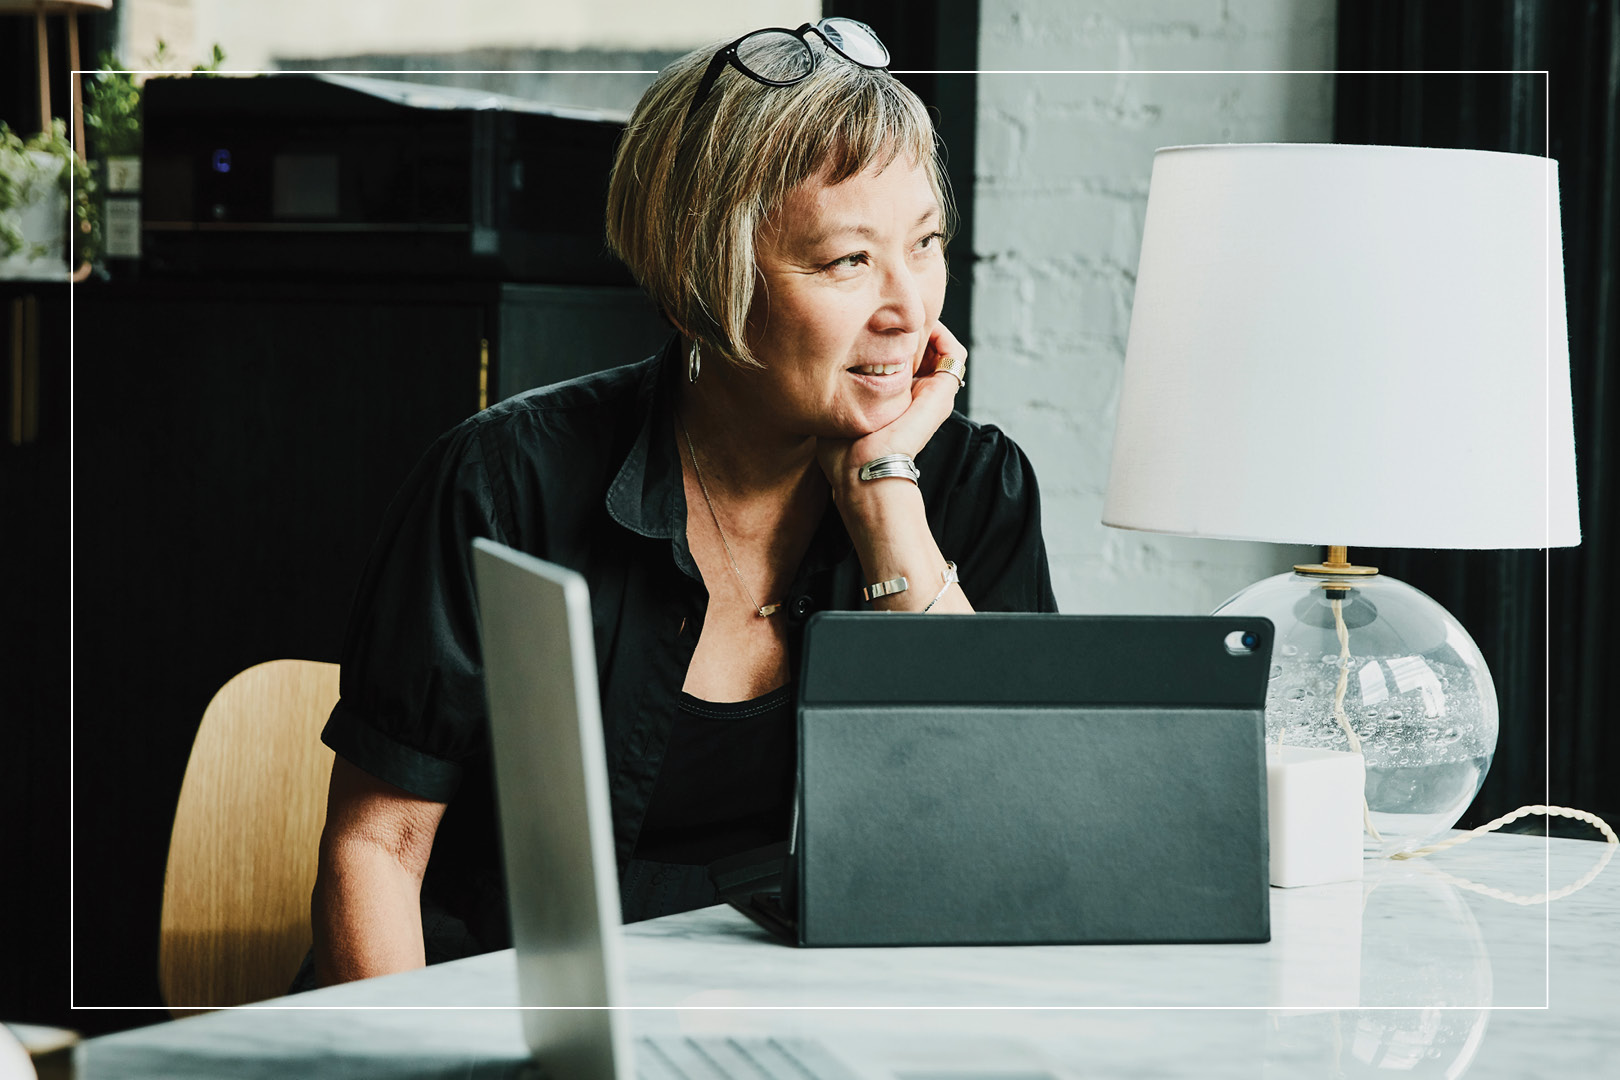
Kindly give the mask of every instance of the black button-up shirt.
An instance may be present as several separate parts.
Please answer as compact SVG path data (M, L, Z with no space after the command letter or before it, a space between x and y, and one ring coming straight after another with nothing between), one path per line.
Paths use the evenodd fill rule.
M647 864L633 857L706 611L707 593L687 545L685 496L674 424L675 380L683 369L676 339L649 360L516 396L476 415L441 437L418 464L392 503L360 582L342 657L341 698L321 738L352 765L418 796L447 803L422 889L429 962L510 945L494 803L470 541L483 536L578 571L589 582L623 916L629 922L714 902L701 869ZM917 458L928 520L945 558L956 561L964 593L979 611L1055 611L1033 472L1022 452L1002 432L953 413ZM830 504L786 594L790 665L796 670L804 621L815 610L861 608L862 571L837 510Z

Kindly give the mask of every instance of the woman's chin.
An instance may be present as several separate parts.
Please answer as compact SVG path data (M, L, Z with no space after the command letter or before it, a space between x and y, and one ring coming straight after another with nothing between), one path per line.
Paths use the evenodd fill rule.
M833 418L822 437L857 440L881 429L892 423L904 413L905 407L903 402L899 407L885 408L871 408Z

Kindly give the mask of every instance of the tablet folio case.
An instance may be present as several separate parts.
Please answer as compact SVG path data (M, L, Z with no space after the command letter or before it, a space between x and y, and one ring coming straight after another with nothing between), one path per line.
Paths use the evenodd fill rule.
M1269 941L1268 857L1263 718L1273 629L1266 619L1233 617L1098 617L1043 615L914 616L883 613L823 613L808 625L800 692L799 747L801 809L795 890L798 944L811 946L1192 942ZM1254 648L1234 654L1227 642L1234 631L1256 634Z

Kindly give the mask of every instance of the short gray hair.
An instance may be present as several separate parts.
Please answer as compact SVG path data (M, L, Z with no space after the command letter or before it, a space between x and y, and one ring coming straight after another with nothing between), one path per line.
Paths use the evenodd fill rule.
M608 243L664 313L681 329L739 365L761 366L746 344L745 327L756 289L755 247L759 229L798 184L822 174L833 185L902 157L926 168L942 213L941 229L948 237L955 216L929 112L915 94L886 71L863 68L831 53L812 35L812 46L821 50L820 62L806 80L784 87L763 86L728 66L688 119L688 106L720 43L688 53L665 68L641 98L618 147L609 188L606 219Z

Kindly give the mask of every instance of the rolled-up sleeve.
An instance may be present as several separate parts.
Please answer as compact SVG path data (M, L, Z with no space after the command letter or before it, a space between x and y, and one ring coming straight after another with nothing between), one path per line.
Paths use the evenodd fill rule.
M475 536L512 544L509 500L502 498L492 477L500 468L484 453L489 431L474 419L447 433L423 457L392 502L359 584L341 658L341 697L322 734L322 742L363 771L423 798L447 803L460 785L465 762L487 750L487 723L477 611L470 547Z
M968 430L939 448L945 452L928 466L945 471L946 480L937 497L941 519L934 524L935 535L946 557L956 562L963 591L977 611L1053 612L1057 610L1041 523L1040 499L1034 468L1015 442L993 425L963 424Z

